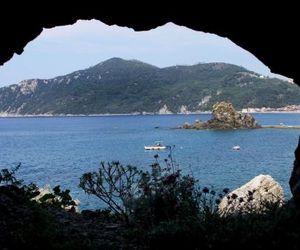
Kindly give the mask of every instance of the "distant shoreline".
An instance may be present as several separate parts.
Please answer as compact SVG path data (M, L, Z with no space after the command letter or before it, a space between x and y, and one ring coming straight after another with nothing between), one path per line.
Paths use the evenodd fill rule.
M164 114L154 113L150 113L142 114L138 113L118 114L36 114L28 115L30 114L25 115L13 114L0 114L0 118L27 118L54 117L103 117L124 116L155 116L159 115L163 116L170 115L195 115L210 114L213 112L209 111L205 111L201 112L181 113L168 113ZM300 114L300 110L296 110L298 111L263 111L249 112L247 113L254 114Z

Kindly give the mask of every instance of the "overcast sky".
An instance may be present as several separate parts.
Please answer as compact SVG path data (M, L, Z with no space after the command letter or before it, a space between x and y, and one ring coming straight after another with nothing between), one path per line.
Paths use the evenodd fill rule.
M243 66L248 69L264 75L274 76L269 69L250 53L242 49L226 38L222 38L213 34L205 33L196 31L170 23L149 31L136 32L132 29L116 26L108 26L98 21L93 20L91 21L79 21L73 25L63 26L50 29L45 29L40 36L28 44L21 55L15 55L11 60L0 67L0 86L4 86L17 83L25 79L39 78L44 79L52 78L59 75L64 75L80 69L87 68L112 57L120 57L126 59L136 59L142 61L161 67L176 65L190 65L201 62L226 62Z

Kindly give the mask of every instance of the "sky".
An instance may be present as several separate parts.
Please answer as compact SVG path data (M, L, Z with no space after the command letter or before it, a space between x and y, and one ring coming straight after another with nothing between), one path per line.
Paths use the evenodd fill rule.
M270 76L281 77L271 73L269 69L250 53L239 47L228 39L212 34L192 30L183 26L179 26L172 23L168 23L155 29L148 31L136 32L132 29L115 25L109 26L97 20L85 21L79 20L73 25L62 26L49 29L44 29L40 36L28 43L21 55L14 55L12 59L0 67L0 86L7 86L11 84L15 84L23 80L36 78L45 79L53 78L60 75L64 75L74 71L87 68L113 57L119 57L125 59L136 59L159 67L163 67L177 65L190 65L198 63L219 62L224 62L239 65L263 75Z

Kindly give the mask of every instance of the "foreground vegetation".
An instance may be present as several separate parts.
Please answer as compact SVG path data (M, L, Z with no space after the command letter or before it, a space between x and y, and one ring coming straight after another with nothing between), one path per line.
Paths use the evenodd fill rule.
M6 169L0 172L0 249L158 249L228 249L232 248L273 249L280 249L288 247L292 249L299 249L300 231L299 223L300 215L291 200L281 207L274 204L258 213L250 210L245 213L237 213L226 216L220 216L218 212L218 205L221 199L228 196L228 188L217 192L206 187L201 187L198 181L191 176L183 175L171 156L161 162L157 154L150 171L142 171L132 166L124 166L118 162L102 163L98 171L83 174L80 180L80 187L89 194L97 196L106 204L107 208L94 211L85 210L77 214L74 209L64 210L65 206L76 206L69 194L69 190L62 191L59 187L55 187L52 195L48 194L37 201L33 200L40 192L34 184L26 185L15 178L15 169L10 170ZM236 199L240 197L230 197Z

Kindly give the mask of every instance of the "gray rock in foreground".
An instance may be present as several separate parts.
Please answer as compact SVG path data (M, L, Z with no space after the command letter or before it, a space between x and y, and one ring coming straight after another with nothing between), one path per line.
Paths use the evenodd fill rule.
M254 178L244 185L228 194L227 196L222 199L219 205L219 214L222 216L228 216L226 215L253 213L251 212L260 213L265 211L272 206L281 206L284 201L284 193L282 188L279 183L274 180L270 175L259 175Z

